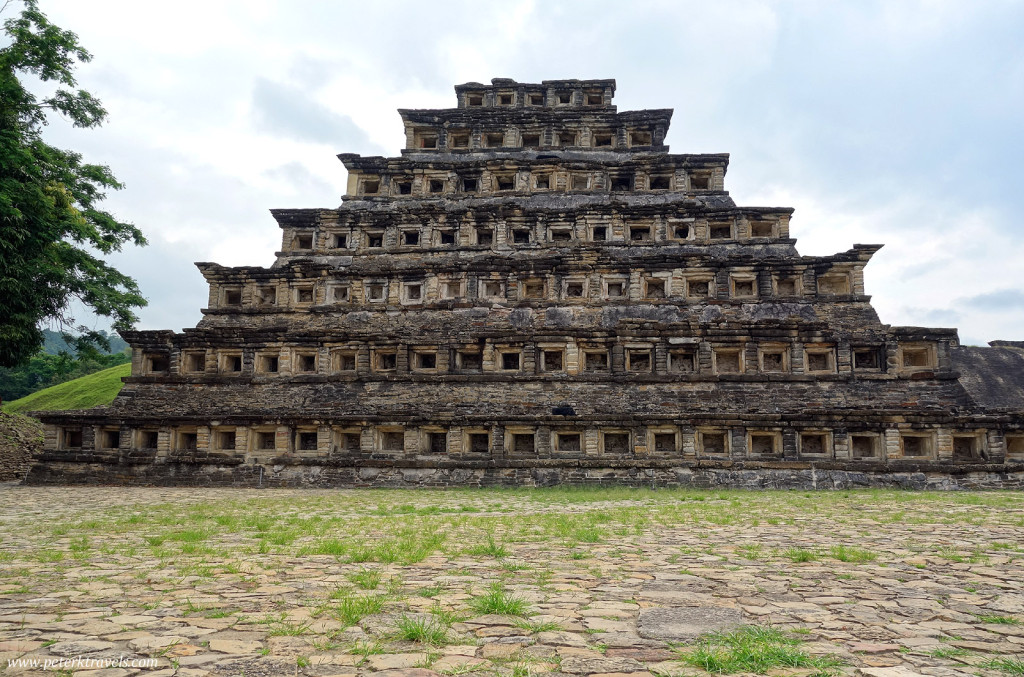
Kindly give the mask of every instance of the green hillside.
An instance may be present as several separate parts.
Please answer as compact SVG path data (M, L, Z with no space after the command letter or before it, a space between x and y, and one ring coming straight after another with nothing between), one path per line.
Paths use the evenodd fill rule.
M4 404L3 411L9 413L20 413L30 411L79 409L108 404L113 400L123 385L121 378L130 375L131 364L123 364L35 392L22 398Z

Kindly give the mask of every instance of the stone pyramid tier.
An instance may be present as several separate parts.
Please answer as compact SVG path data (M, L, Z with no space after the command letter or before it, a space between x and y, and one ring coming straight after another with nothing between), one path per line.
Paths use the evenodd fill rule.
M339 155L349 175L340 207L271 210L282 231L282 246L270 268L197 263L211 290L196 329L125 333L133 349L132 375L110 407L46 414L47 448L30 473L31 482L95 481L166 484L344 485L416 486L613 482L674 485L809 486L1024 486L1024 347L1009 341L988 348L960 347L956 330L882 325L865 292L864 267L881 245L857 245L833 256L800 256L790 235L791 208L737 206L725 189L727 154L671 154L665 142L673 110L618 111L613 104L615 80L554 80L533 84L498 79L456 86L456 108L400 111L407 145L397 158Z

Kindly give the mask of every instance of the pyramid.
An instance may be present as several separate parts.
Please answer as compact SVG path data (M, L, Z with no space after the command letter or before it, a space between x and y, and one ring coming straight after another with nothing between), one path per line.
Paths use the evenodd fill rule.
M534 85L498 79L456 86L456 108L400 111L407 143L398 158L339 154L349 174L341 207L272 210L284 239L271 267L231 267L198 262L211 293L195 330L125 332L133 352L131 376L112 405L83 411L39 413L46 427L46 451L36 459L28 481L253 486L435 486L606 483L664 486L829 487L861 486L964 487L1024 486L1024 343L1000 342L985 348L960 346L956 329L882 325L864 290L864 268L881 245L857 245L833 256L800 256L790 235L791 208L738 207L725 189L728 154L671 154L665 142L673 110L617 111L614 80L548 80Z

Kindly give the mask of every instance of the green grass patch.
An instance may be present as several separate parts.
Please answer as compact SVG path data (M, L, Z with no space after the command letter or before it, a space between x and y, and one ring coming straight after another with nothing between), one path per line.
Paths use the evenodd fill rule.
M501 584L494 584L488 593L471 599L469 603L470 608L480 615L492 614L516 616L525 615L529 605L525 600L507 592Z
M348 596L341 599L334 609L332 615L339 621L347 626L355 625L366 616L378 613L383 609L385 601L384 597L379 595L370 595L366 596Z
M1004 625L1012 625L1014 626L1021 625L1021 620L1011 616L978 614L977 617L981 623Z
M730 674L743 672L762 674L777 668L798 668L815 670L817 674L832 674L843 663L835 656L812 656L800 647L800 640L771 627L746 626L728 633L712 633L699 638L695 646L680 650L680 660L689 666L696 667L711 673Z
M397 622L398 631L396 635L397 639L416 642L436 646L441 646L449 643L449 628L436 615L429 618L419 617L410 617L404 614Z
M1012 658L998 658L987 661L981 665L981 667L998 671L1017 676L1024 676L1024 659Z
M131 374L131 364L123 364L41 390L3 405L3 411L9 413L21 413L31 411L51 411L88 408L111 403L123 386L121 379Z
M878 555L877 553L867 550L850 546L842 545L837 545L830 548L830 554L833 558L843 562L860 564L871 562L877 559Z
M800 548L789 548L783 553L785 557L789 558L793 563L803 563L817 560L819 556L818 553L812 550Z

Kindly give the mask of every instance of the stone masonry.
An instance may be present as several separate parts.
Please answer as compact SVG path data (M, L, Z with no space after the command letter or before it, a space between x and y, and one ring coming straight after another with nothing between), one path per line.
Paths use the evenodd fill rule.
M27 481L174 484L446 486L450 485L590 483L820 487L879 485L946 487L1021 486L1024 482L1024 344L1003 341L984 348L959 346L956 330L883 325L864 291L863 268L881 245L860 245L828 257L800 256L790 235L790 208L737 207L725 189L727 154L671 154L664 143L672 110L618 111L612 103L615 80L554 80L532 85L499 79L456 86L457 108L401 111L407 146L397 158L338 155L349 172L341 207L272 210L283 232L282 250L270 268L197 264L210 286L208 307L195 330L130 332L133 374L110 407L45 414L46 451L38 456Z

